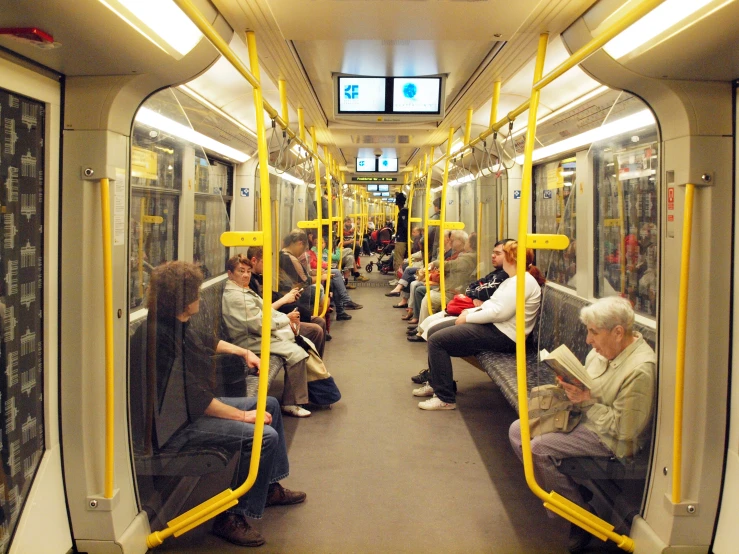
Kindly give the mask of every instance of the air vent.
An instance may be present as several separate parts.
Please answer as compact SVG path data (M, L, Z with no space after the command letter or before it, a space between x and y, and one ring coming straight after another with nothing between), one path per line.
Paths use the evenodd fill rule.
M396 144L396 135L362 135L362 144Z
M398 144L409 144L410 142L410 136L408 135L398 135L397 140Z

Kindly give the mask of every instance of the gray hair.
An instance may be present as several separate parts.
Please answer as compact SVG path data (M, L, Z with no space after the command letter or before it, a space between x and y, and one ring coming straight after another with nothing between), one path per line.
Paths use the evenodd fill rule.
M450 238L452 241L457 240L467 243L466 242L468 239L468 234L466 231L462 230L452 230L450 234Z
M616 296L611 296L599 299L590 305L582 308L580 314L580 319L583 324L592 326L598 329L611 330L618 326L622 326L627 336L632 333L634 322L634 312L630 302L627 299Z

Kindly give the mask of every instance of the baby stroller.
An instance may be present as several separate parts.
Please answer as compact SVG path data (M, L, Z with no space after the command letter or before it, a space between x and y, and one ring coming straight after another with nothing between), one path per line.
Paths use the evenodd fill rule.
M367 273L372 272L374 265L377 265L379 271L384 275L391 273L393 268L393 253L395 245L391 231L389 228L384 228L378 232L377 239L377 251L379 254L378 260L375 262L370 261L366 266L365 269Z

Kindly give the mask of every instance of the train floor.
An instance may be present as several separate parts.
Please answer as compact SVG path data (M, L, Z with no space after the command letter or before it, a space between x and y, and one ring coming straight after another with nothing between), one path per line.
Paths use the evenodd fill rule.
M426 344L406 342L406 323L400 320L403 310L391 308L398 299L384 297L390 276L369 273L370 281L349 292L354 300L365 308L351 312L351 321L332 322L332 341L327 344L325 362L341 390L343 399L330 409L319 410L307 419L284 418L292 473L283 483L286 487L307 492L306 503L294 506L269 508L255 525L268 542L252 551L263 553L417 553L421 552L476 553L567 552L568 522L548 518L540 501L526 487L522 467L508 443L508 427L517 416L487 376L459 358L453 362L459 390L456 411L426 412L418 409L410 377L426 365ZM209 534L209 523L159 547L158 551L189 553L225 553L246 551Z

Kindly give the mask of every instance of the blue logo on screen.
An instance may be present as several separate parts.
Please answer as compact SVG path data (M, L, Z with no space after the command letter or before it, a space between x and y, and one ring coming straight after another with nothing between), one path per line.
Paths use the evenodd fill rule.
M365 161L363 160L359 160L358 162L358 166L360 167L364 167L365 165Z
M384 160L381 162L383 167L387 167L389 162L387 161L389 160Z
M344 94L346 99L354 99L358 98L358 92L359 86L357 85L349 85L344 88Z
M411 83L407 83L403 88L403 95L407 98L411 99L415 97L417 93L417 88L415 84Z

